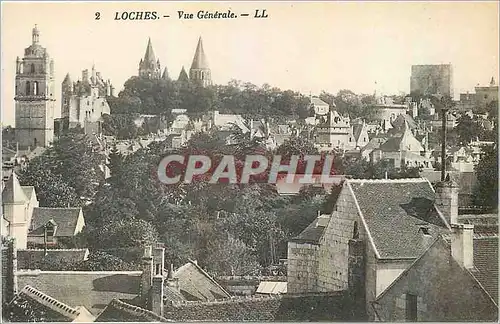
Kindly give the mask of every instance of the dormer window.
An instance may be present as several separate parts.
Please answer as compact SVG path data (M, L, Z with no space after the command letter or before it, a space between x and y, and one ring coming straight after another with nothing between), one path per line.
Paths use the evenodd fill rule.
M421 231L423 235L429 236L431 235L430 230L428 226L420 226L419 231L420 233Z

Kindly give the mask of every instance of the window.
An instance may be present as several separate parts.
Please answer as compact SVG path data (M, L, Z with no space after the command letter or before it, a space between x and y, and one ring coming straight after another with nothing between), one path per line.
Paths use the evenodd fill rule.
M353 239L358 239L359 237L359 233L358 224L356 220L354 223L353 235Z
M31 67L31 73L35 73L35 66L32 62Z
M27 81L26 84L26 95L30 95L31 93L31 86L30 81Z
M161 267L160 269L160 264L156 264L155 267L155 275L160 275L161 273L160 274Z
M39 82L35 81L33 83L33 93L34 95L38 95L39 90L38 87L38 83Z
M417 320L417 296L412 294L407 294L406 297L406 319L407 321L416 322Z

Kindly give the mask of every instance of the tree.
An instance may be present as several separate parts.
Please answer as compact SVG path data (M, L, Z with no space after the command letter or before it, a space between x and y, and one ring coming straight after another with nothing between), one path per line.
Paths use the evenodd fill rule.
M469 144L473 139L474 141L483 130L477 120L473 120L469 115L464 114L458 119L458 123L454 130L457 133L460 144L465 145Z
M477 166L474 168L477 175L477 184L475 188L475 204L481 206L497 208L498 204L498 147L495 143L494 147L488 146L482 146L483 155Z

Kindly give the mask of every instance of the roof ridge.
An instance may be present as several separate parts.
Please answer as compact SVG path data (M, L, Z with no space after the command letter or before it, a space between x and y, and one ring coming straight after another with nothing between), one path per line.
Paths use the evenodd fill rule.
M373 183L422 183L427 182L429 181L425 178L421 177L417 178L411 178L391 179L346 179L348 182L353 183L362 183L366 182Z
M54 251L88 251L88 248L81 248L77 249L47 249L47 252ZM45 249L16 249L19 251L45 251Z
M80 207L36 207L34 208L41 209L56 209L60 210L67 209L65 210L72 209L83 209Z
M189 259L188 259L191 264L192 264L199 270L211 281L228 296L230 297L231 296L216 280L203 269L195 262L193 260Z
M134 315L144 315L150 318L147 319L152 319L161 321L162 322L166 322L167 320L166 318L159 315L149 310L133 305L126 303L118 299L113 299L110 303L109 305L111 305L119 309L133 314Z
M61 302L54 298L28 285L27 285L21 290L20 294L23 293L32 298L38 302L56 311L63 312L63 314L72 319L74 319L79 315L79 311L72 307L66 304Z

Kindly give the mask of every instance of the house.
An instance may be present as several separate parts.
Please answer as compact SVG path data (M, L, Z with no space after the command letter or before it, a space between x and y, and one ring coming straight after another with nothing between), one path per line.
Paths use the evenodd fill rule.
M56 208L38 207L33 210L32 219L28 234L28 244L34 246L43 246L46 244L50 246L55 246L59 243L70 242L76 235L82 231L85 224L83 213L81 208Z
M377 148L374 148L370 154L370 159L373 164L383 160L389 161L392 166L397 169L404 167L421 167L427 169L432 169L432 161L430 157L421 143L413 134L407 121L405 120L404 125L405 125L402 133L391 137L388 137L386 141Z
M381 180L346 179L330 215L321 215L297 237L288 242L288 293L321 292L344 291L350 289L357 292L358 296L356 300L363 308L370 320L375 318L371 303L425 252L441 233L450 231L450 223L456 223L458 212L458 189L455 183L448 181L439 184L435 190L426 179L415 179Z
M45 229L47 229L47 235L48 243L55 244L62 238L70 239L83 230L85 223L81 208L54 208L38 207L39 205L34 186L21 186L14 171L2 191L2 204L3 210L2 225L3 235L8 237L15 238L18 249L26 249L29 242L37 245L44 244Z
M454 322L498 321L498 235L495 239L473 238L473 225L454 225L454 232L448 235L448 241L442 237L437 238L431 246L383 292L372 304L377 321L412 321Z

